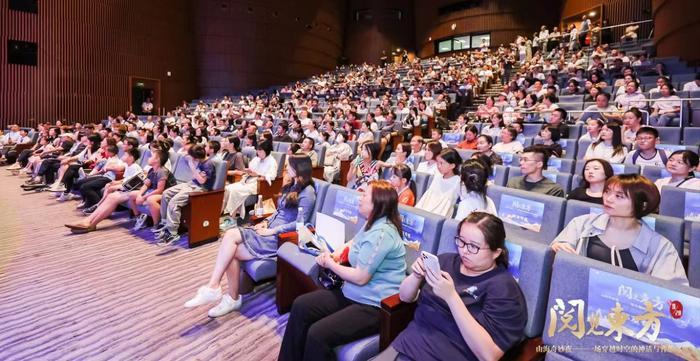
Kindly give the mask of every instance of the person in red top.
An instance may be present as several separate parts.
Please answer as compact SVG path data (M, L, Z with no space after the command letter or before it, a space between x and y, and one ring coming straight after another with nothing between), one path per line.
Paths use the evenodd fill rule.
M413 207L415 203L415 199L416 187L414 182L412 179L412 173L410 168L404 164L399 164L391 167L391 173L390 182L392 186L396 191L398 195L398 203Z
M466 128L465 135L465 139L457 145L457 149L476 149L478 135L479 132L475 125L471 125Z

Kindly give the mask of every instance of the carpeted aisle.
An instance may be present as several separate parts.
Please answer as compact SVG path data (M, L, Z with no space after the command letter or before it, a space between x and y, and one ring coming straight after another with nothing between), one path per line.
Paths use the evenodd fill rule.
M18 186L26 179L9 175L4 169L0 169L0 360L275 360L288 315L278 316L274 303L274 284L269 284L244 298L243 310L218 319L208 319L206 306L192 310L183 308L183 303L207 280L217 251L218 242L193 249L186 249L186 239L181 239L176 246L165 248L156 247L149 230L133 234L128 230L132 223L124 213L102 223L97 232L73 236L63 224L83 217L75 210L76 202L57 203L46 192L24 194Z

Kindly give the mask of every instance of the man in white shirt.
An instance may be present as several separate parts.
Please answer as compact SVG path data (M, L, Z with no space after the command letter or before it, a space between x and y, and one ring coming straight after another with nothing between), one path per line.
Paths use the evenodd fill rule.
M599 93L596 97L596 104L590 106L585 109L583 114L579 120L582 122L586 122L590 117L595 117L605 120L603 121L616 120L621 120L621 115L618 109L613 105L609 103L610 98L610 94L604 93Z
M683 91L695 91L700 90L700 73L697 73L694 81L686 83L683 87Z
M647 105L646 99L644 95L638 92L638 83L634 80L627 83L625 88L626 92L622 94L617 96L616 101L617 106L621 109L626 111L632 107L635 107L639 109L645 109Z
M17 144L19 139L20 139L20 127L15 124L10 126L10 131L1 137L0 138L0 145L12 145Z

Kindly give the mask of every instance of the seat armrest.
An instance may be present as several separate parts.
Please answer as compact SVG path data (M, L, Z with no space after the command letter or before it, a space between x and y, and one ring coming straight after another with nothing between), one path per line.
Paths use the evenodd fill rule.
M386 298L381 301L380 324L380 352L388 347L391 343L408 325L412 321L416 307L416 303L407 303L400 300L399 293Z

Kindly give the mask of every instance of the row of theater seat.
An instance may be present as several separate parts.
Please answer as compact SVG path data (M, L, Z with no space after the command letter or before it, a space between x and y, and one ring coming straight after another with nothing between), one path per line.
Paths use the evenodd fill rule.
M519 269L519 282L528 306L528 321L525 332L527 337L536 337L542 334L548 314L547 310L553 307L556 299L586 298L588 282L571 283L571 276L581 281L588 273L583 271L592 268L604 270L666 288L664 283L647 276L613 267L581 257L558 254L552 267L552 261L555 257L548 244L571 218L591 212L591 208L601 208L597 205L576 201L566 201L560 198L538 195L523 191L494 186L490 188L489 195L498 206L502 194L545 203L548 216L539 233L506 223L507 238L510 245L521 248L519 261L512 258L510 262L516 262ZM422 241L420 249L436 254L456 251L454 240L459 222L410 207L401 206L400 211L404 214L408 213L423 220L423 227L420 231ZM278 252L278 258L315 281L319 269L312 256L301 252L294 243L283 243ZM336 210L335 204L339 197L346 199L350 196L359 197L359 193L339 186L316 180L317 200L315 211L333 215ZM379 350L379 336L375 335L341 347L336 350L339 360L364 360ZM675 241L674 244L680 252L683 243L677 242L683 238L684 223L681 219L663 216L652 216L656 231ZM246 261L243 269L256 280L274 277L275 261ZM690 283L696 287L700 287L700 256L691 257ZM346 225L346 239L350 239L365 221L359 214L356 222L336 217ZM700 247L700 224L693 224L691 249ZM667 286L672 289L690 295L700 295L700 290L688 287ZM562 335L557 334L554 338L545 338L545 343L556 343ZM411 264L417 254L407 254L407 264ZM576 276L572 273L566 281L566 275L576 268ZM568 282L566 287L561 287L560 282Z

